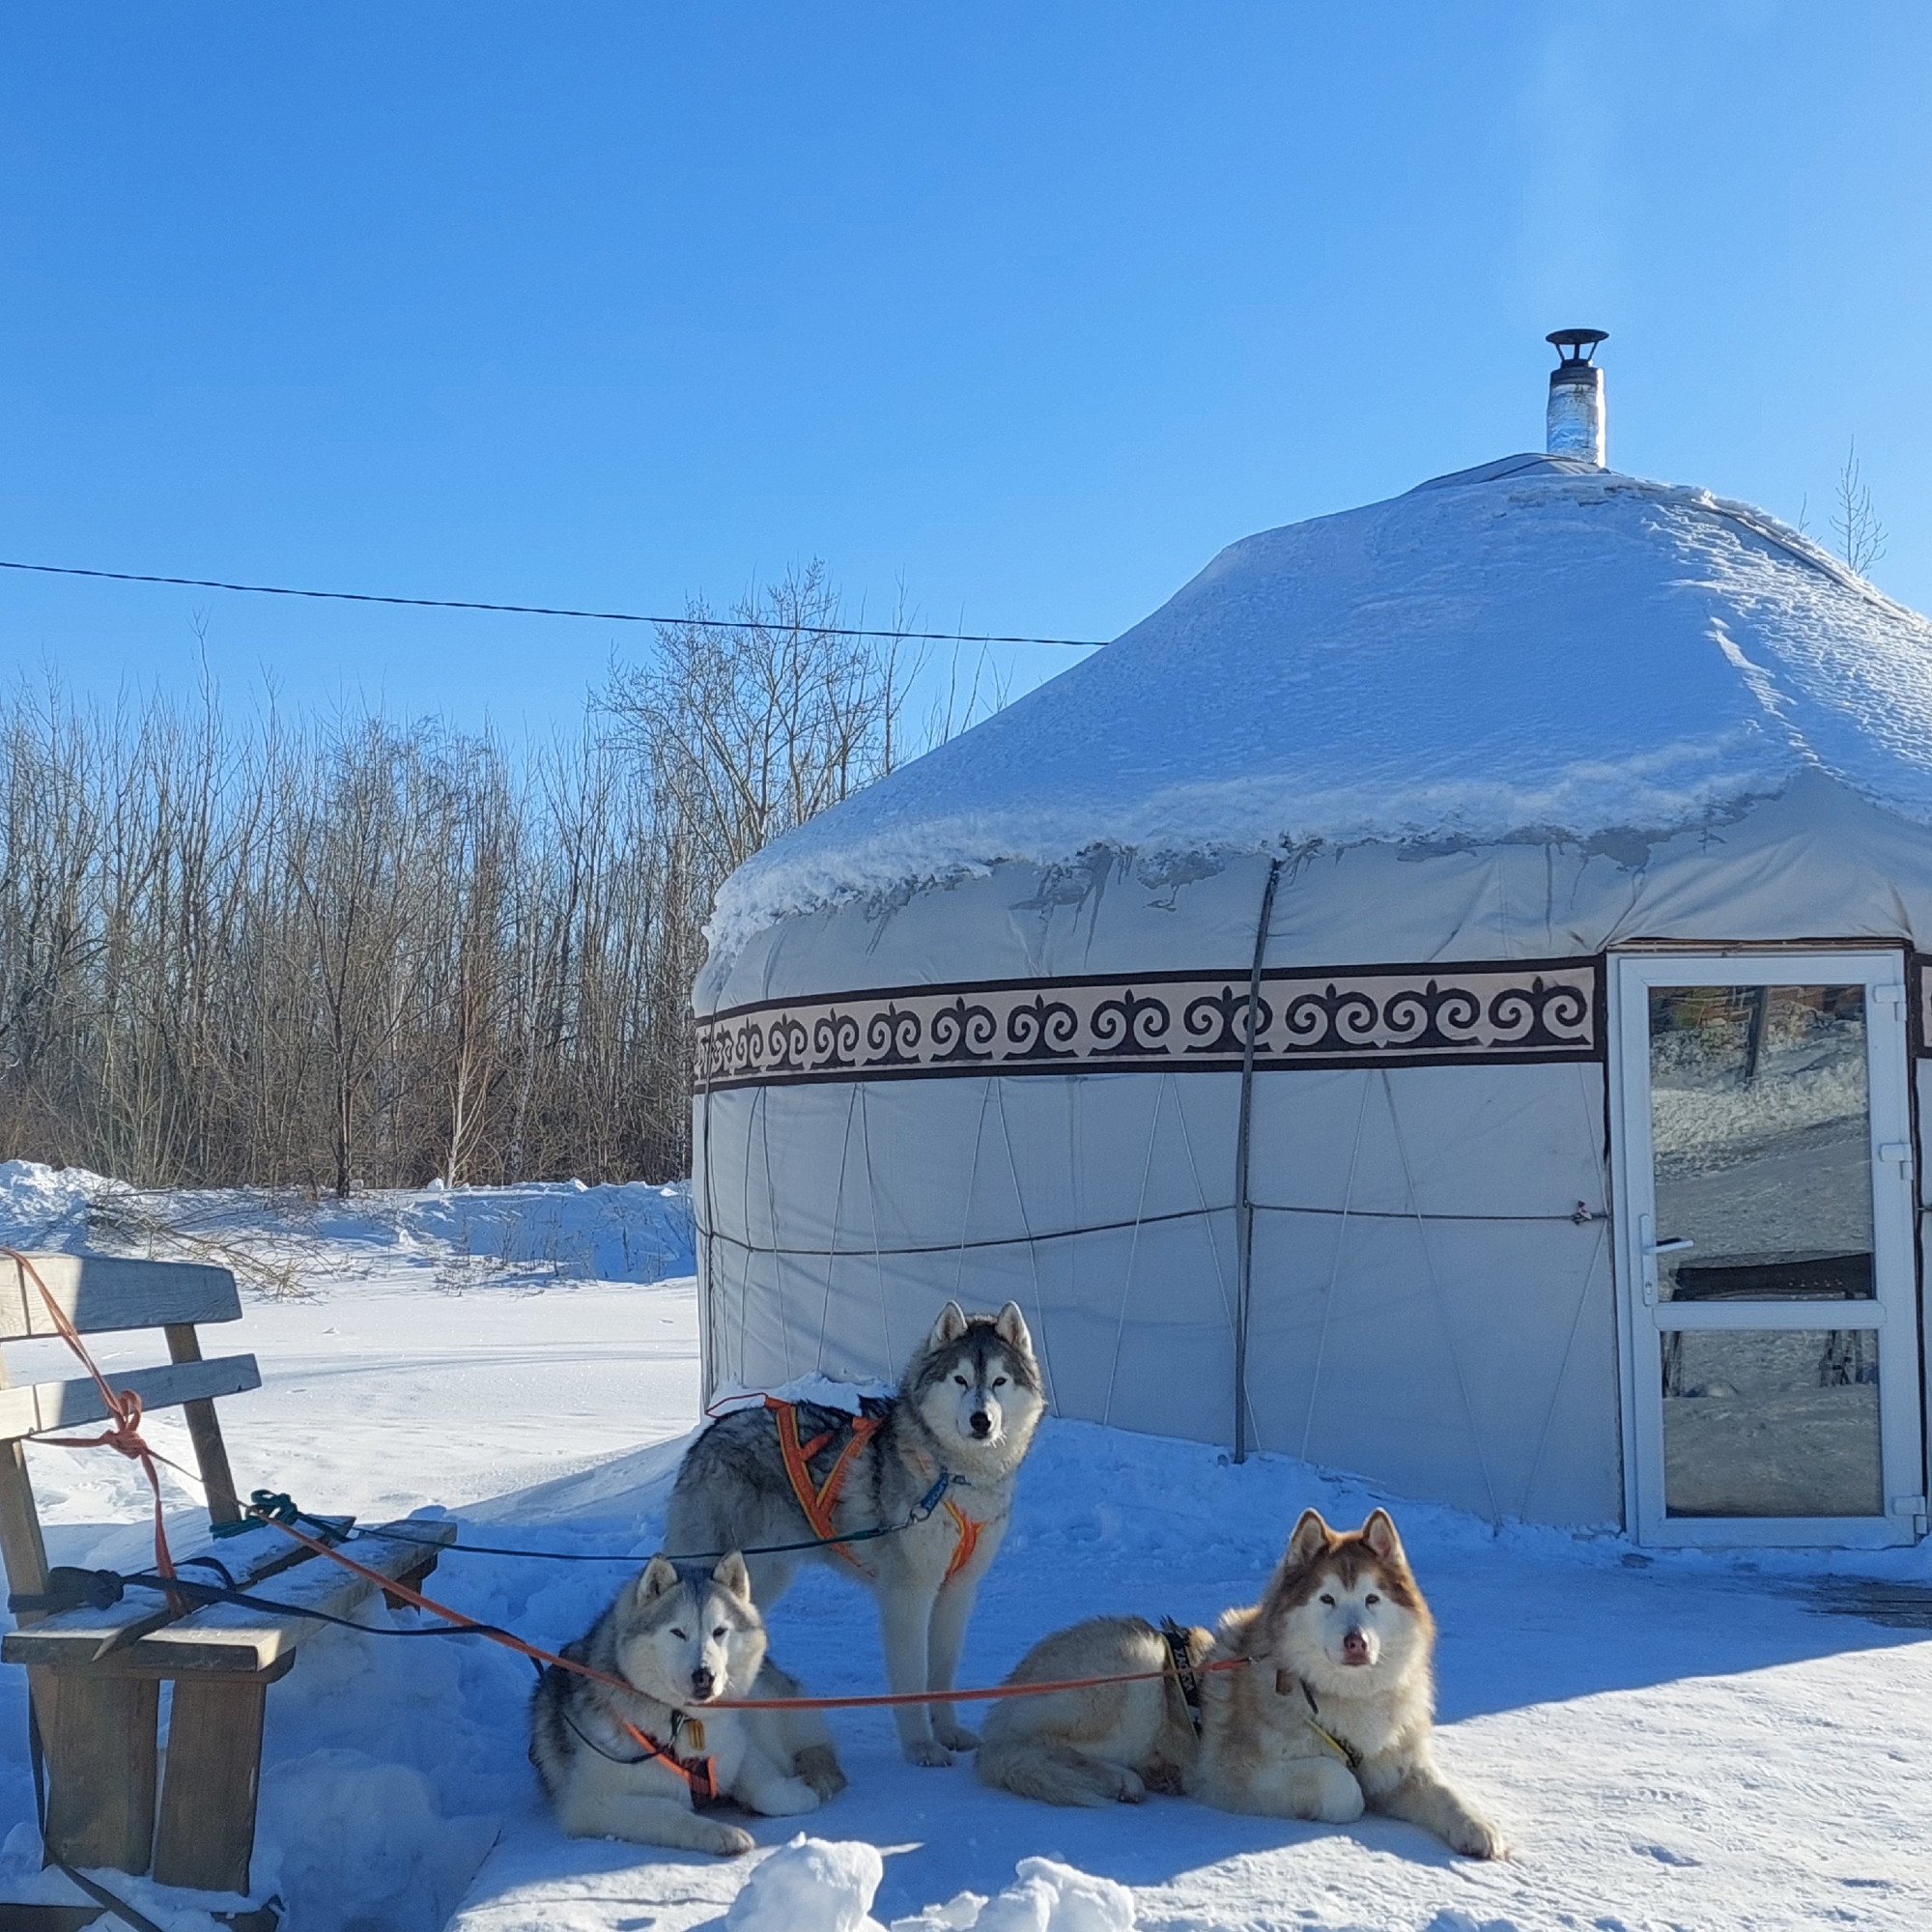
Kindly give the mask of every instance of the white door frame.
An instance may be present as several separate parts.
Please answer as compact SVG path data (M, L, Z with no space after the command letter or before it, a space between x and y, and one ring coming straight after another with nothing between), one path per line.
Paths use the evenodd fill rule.
M1813 1546L1872 1548L1914 1542L1924 1508L1920 1426L1921 1372L1905 965L1902 952L1671 952L1610 954L1610 1096L1626 1524L1639 1543L1662 1546ZM1875 1301L1868 1303L1669 1303L1655 1298L1654 1230L1645 1226L1653 1199L1648 990L1652 985L1864 984L1870 1091ZM1886 1515L1862 1518L1719 1519L1665 1516L1658 1336L1670 1329L1767 1328L1878 1329L1881 1451Z

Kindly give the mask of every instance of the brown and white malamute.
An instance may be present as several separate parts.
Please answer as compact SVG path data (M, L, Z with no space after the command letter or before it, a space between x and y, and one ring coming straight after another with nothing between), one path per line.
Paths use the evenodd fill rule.
M1007 1682L1048 1681L1140 1671L1170 1671L1166 1679L1000 1701L989 1714L976 1768L982 1782L1051 1804L1094 1805L1141 1800L1149 1788L1184 1791L1225 1810L1347 1823L1373 1809L1418 1824L1466 1856L1495 1859L1508 1853L1502 1833L1442 1776L1432 1752L1434 1624L1388 1514L1378 1508L1358 1531L1338 1535L1314 1509L1303 1514L1261 1603L1223 1613L1217 1632L1161 1630L1136 1617L1097 1618L1049 1636L1028 1653Z

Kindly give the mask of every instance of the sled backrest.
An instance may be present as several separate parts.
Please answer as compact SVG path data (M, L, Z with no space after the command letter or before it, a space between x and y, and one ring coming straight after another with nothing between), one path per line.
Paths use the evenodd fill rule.
M203 1359L196 1323L238 1321L242 1311L233 1276L227 1269L204 1264L54 1253L30 1253L26 1259L76 1330L82 1334L161 1328L169 1360L155 1367L110 1373L110 1386L139 1394L144 1410L183 1406L214 1522L234 1521L241 1516L213 1406L213 1399L261 1386L253 1355ZM14 1536L0 1536L7 1556L32 1567L21 1535L32 1524L31 1541L40 1541L18 1443L39 1434L71 1431L109 1419L96 1380L84 1372L58 1379L10 1387L4 1357L0 1357L0 1527L13 1518ZM15 1258L0 1255L0 1344L53 1338L61 1332L33 1275Z

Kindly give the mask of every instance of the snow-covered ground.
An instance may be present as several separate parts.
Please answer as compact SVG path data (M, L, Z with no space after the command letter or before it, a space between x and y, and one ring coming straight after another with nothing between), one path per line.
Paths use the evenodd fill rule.
M1114 1932L1129 1909L1148 1932L1360 1927L1378 1932L1542 1932L1542 1928L1919 1927L1932 1923L1932 1644L1923 1633L1821 1612L1812 1588L1820 1559L1646 1557L1620 1541L1485 1522L1277 1458L1233 1467L1209 1448L1050 1421L1025 1475L1013 1530L985 1587L966 1655L968 1680L994 1681L1042 1631L1102 1606L1202 1619L1257 1592L1297 1511L1312 1501L1342 1521L1390 1501L1441 1623L1442 1755L1510 1821L1521 1850L1507 1865L1461 1861L1413 1829L1373 1819L1344 1830L1234 1818L1175 1799L1100 1813L1059 1813L980 1788L967 1769L907 1770L883 1713L836 1719L853 1787L808 1824L813 1836L883 1855L873 1918L933 1927L973 1923L971 1894L1005 1894L978 1919L982 1932ZM442 1504L472 1524L472 1540L619 1554L610 1567L451 1554L430 1587L466 1610L554 1643L581 1633L631 1561L649 1551L697 1391L692 1282L579 1278L653 1240L668 1260L624 1264L640 1275L678 1264L682 1201L654 1189L550 1189L374 1198L323 1213L231 1198L175 1204L224 1241L287 1259L305 1295L250 1291L245 1320L217 1339L261 1357L264 1389L222 1405L239 1480L368 1517ZM257 1879L287 1898L296 1932L673 1932L722 1923L753 1867L558 1836L539 1804L523 1753L527 1665L481 1640L398 1642L327 1632L270 1694ZM139 1478L115 1459L42 1449L32 1459L57 1561L139 1562ZM774 1614L776 1653L819 1691L872 1690L882 1680L870 1604L838 1576L812 1571ZM869 1860L806 1850L735 1911L739 1932L830 1927L839 1873L854 1925ZM0 1166L0 1240L61 1243L87 1216L81 1182ZM0 1758L0 1899L42 1887L24 1762L12 1746ZM207 1918L126 1885L173 1932L209 1932ZM0 1738L21 1737L23 1686L0 1671ZM1862 1560L1867 1572L1925 1576L1915 1552ZM784 1846L796 1821L756 1821L761 1847ZM1057 1869L1062 1865L1129 1889L1130 1902ZM172 1454L179 1422L163 1414L150 1433ZM542 1224L550 1233L521 1249L505 1231Z

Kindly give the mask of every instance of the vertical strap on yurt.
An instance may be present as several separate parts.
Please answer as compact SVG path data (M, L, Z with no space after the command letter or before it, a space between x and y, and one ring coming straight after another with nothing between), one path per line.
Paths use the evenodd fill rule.
M717 1359L716 1279L714 1241L716 1211L711 1136L712 1083L707 1073L698 1104L697 1150L703 1168L702 1196L692 1201L695 1231L701 1235L695 1246L695 1262L699 1277L698 1316L699 1323L701 1402L708 1405L721 1380ZM696 1230L696 1221L701 1208L703 1219L702 1231Z
M1248 1448L1247 1357L1251 1305L1253 1208L1250 1187L1250 1152L1253 1081L1262 971L1281 863L1279 857L1271 861L1261 903L1251 968L1245 1025L1237 1129L1235 1200L1236 1224L1237 1278L1235 1316L1234 1428L1233 1433L1234 1462L1244 1463Z

